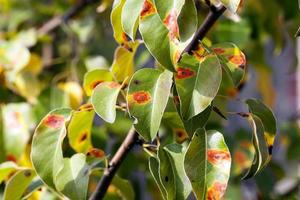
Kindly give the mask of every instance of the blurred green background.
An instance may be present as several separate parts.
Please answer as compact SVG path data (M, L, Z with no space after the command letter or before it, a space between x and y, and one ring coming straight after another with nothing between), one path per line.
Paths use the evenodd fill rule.
M112 0L94 1L70 19L59 23L57 27L49 31L49 21L55 23L58 16L64 15L81 2L80 0L0 0L0 104L1 108L0 123L0 163L9 160L17 163L21 166L31 166L29 156L31 136L37 123L52 109L60 107L70 107L75 109L88 100L82 88L84 73L94 68L108 68L112 64L116 47L110 22L110 15ZM273 151L273 158L270 165L258 176L246 181L240 181L241 175L251 162L252 156L250 127L239 117L228 115L228 120L221 119L216 114L207 126L216 127L224 133L232 153L233 160L232 175L225 199L300 199L300 132L299 128L300 106L300 72L297 59L300 59L300 40L294 36L300 24L300 12L297 0L244 0L243 5L235 16L229 13L222 17L206 37L214 43L223 42L233 42L243 50L247 58L247 73L245 81L239 89L227 91L229 98L217 97L217 103L221 109L232 111L246 110L238 99L255 97L260 99L273 109L278 121L278 131ZM118 175L131 181L136 193L136 199L161 199L160 195L148 169L147 155L138 148L126 158ZM104 150L108 154L113 154L133 122L120 112L115 125L108 125L96 117L92 134L94 146ZM153 67L154 60L142 44L135 58L135 68ZM44 188L29 195L28 199L53 199L57 198ZM196 0L200 23L208 12L207 7ZM66 155L73 153L67 143L64 147ZM4 181L0 186L0 200L5 186ZM118 199L115 190L109 190L110 195ZM12 153L7 153L4 147L11 148ZM163 127L161 131L170 132L167 127Z

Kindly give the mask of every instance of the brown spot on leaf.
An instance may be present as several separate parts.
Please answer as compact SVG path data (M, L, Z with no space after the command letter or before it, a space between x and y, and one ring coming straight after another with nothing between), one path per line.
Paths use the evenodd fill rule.
M11 161L16 163L17 161L16 157L15 156L11 154L7 154L6 159L7 161Z
M175 137L176 142L181 143L188 139L189 138L188 135L184 129L178 128L179 129L174 129Z
M176 78L179 79L191 78L191 77L195 76L195 72L194 71L187 68L178 67L177 69Z
M241 68L243 69L245 67L246 63L246 59L244 55L245 54L241 54L239 55L235 55L231 56L228 58L230 62L237 65Z
M83 132L79 138L79 143L80 143L86 140L88 136L88 132L86 131L84 132Z
M221 150L211 149L207 151L208 161L213 165L218 165L223 163L224 162L230 161L231 157L230 158L230 153L227 151Z
M31 176L31 172L29 170L25 170L27 171L24 171L24 176L26 177L30 177Z
M173 95L173 98L175 105L179 105L180 104L180 100L179 96L175 95L174 97Z
M208 188L207 195L207 200L221 200L224 195L226 190L227 184L219 182L214 182L212 186Z
M93 107L91 103L86 103L88 104L84 104L79 107L78 111L89 111L93 110Z
M91 148L88 152L87 155L90 156L98 158L103 158L101 157L105 156L105 154L103 150L95 148Z
M140 14L140 17L143 18L149 15L156 13L156 9L153 4L150 0L145 0L143 6L142 10Z
M207 54L207 52L205 48L200 44L199 43L197 49L192 51L193 54L197 60L201 62L202 60L203 62L203 60Z
M222 48L213 48L213 52L217 54L221 54L225 53L225 50Z
M60 115L52 114L53 115L48 115L44 120L43 122L45 126L56 129L59 128L60 128L64 125L65 121L65 120L64 116Z
M179 29L178 25L177 20L178 15L176 10L174 9L170 11L166 17L163 22L168 29L169 31L169 36L172 41L173 41L179 38Z
M134 92L132 95L134 101L138 104L145 104L149 102L150 102L151 98L151 96L149 92L143 91L137 91L139 92Z
M93 90L96 86L103 82L103 80L95 80L97 81L93 81L90 85L90 88Z

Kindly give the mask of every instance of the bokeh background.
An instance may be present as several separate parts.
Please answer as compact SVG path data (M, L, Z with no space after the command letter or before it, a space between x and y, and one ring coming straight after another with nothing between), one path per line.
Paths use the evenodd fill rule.
M235 16L229 13L222 17L206 37L214 43L223 42L233 42L242 49L247 58L247 73L244 83L236 90L227 91L227 96L217 96L217 103L229 120L223 119L216 115L212 117L208 126L216 128L225 134L233 159L232 174L225 199L300 199L300 132L299 128L300 106L300 71L298 63L300 56L300 40L294 36L300 24L300 12L297 0L244 0L243 5ZM113 61L115 49L118 45L114 40L110 20L112 0L95 1L86 5L74 16L63 21L58 20L60 16L68 15L82 0L0 0L0 103L1 109L0 122L0 163L9 160L17 163L21 166L30 166L29 154L31 137L37 124L50 110L60 107L70 107L75 109L88 100L82 88L84 73L95 68L109 68ZM252 160L251 133L249 125L240 117L228 114L227 112L247 111L240 100L252 97L259 98L274 110L278 124L278 130L273 152L273 158L269 166L256 177L242 182L241 176ZM161 199L159 192L148 170L147 155L137 147L128 157L122 166L119 173L120 177L130 180L135 190L136 199ZM95 123L92 133L93 145L104 150L108 154L113 154L133 122L120 112L115 125L106 124L97 117ZM141 45L135 58L135 69L154 66L155 62L145 47ZM44 188L29 195L28 199L56 199L56 197ZM196 0L200 24L208 12L207 6ZM64 148L66 156L73 153L66 142ZM3 194L5 181L0 186L0 199ZM112 198L119 198L113 189L110 193ZM168 128L164 126L163 131L168 132Z

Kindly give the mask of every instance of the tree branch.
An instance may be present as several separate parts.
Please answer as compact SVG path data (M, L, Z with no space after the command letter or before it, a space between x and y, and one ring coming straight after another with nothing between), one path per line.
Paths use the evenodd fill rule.
M53 18L47 22L40 28L38 29L38 33L39 35L43 35L48 33L60 26L61 24L66 22L70 19L79 14L82 10L89 5L101 1L99 0L82 0L77 4L70 8L65 14L61 16L57 16Z
M129 131L126 137L114 156L109 163L108 167L105 170L103 175L101 179L97 185L95 192L93 193L89 199L90 200L100 200L104 197L111 182L113 178L120 166L122 162L130 151L134 146L139 141L138 134L133 127L129 130Z
M206 18L199 28L196 32L192 40L182 53L187 53L191 54L193 50L196 50L198 46L199 41L201 41L212 27L222 14L225 12L226 8L223 6L216 7L214 6L210 6L210 11Z

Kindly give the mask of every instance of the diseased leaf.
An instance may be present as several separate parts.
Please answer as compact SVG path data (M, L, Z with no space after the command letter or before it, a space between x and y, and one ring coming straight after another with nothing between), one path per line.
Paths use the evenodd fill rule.
M0 166L0 184L10 175L15 172L15 171L19 169L19 168L16 163L15 163L11 161L6 161L8 162L1 163Z
M112 73L107 69L96 69L90 71L85 74L84 79L83 86L85 91L87 95L87 96L91 96L92 94L93 89L99 84L106 81L114 81Z
M35 194L33 193L40 189L44 186L44 182L39 178L36 176L28 186L23 194L23 199L29 199L31 195Z
M252 177L262 170L269 161L271 155L269 154L268 145L264 135L264 129L262 121L255 115L250 114L248 117L248 120L253 130L253 144L255 149L255 153L253 159L251 167L243 178L243 179L247 179Z
M134 74L129 84L129 88L127 94L127 102L130 115L136 119L137 123L134 125L139 134L147 141L153 140L156 136L160 125L164 110L165 110L168 100L172 83L172 73L168 71L161 72L161 71L153 69L141 69Z
M169 31L163 23L160 18L158 14L155 6L153 0L145 0L144 3L143 8L140 15L140 21L139 30L147 48L150 52L161 65L170 71L174 71L174 68L171 59L170 47L169 38Z
M76 152L87 153L92 146L91 137L91 130L93 122L95 112L94 111L91 104L85 104L80 107L78 111L74 111L72 112L72 116L68 126L68 136L70 145Z
M205 195L206 188L206 184L207 152L207 138L206 133L204 129L200 128L195 132L193 137L189 145L185 154L184 163L185 172L187 175L191 183L193 190L194 193L197 199L204 199Z
M116 115L116 105L118 96L122 86L119 84L115 82L104 82L100 84L94 89L92 96L92 104L94 108L96 113L104 120L109 123L113 123L115 121Z
M125 33L133 40L135 39L135 37L139 22L139 16L144 4L144 1L142 0L126 0L126 1L123 7L121 16L122 26Z
M79 153L74 155L70 158L64 158L63 163L63 168L60 170L55 179L55 184L58 191L59 191L71 199L74 199L83 200L87 198L87 190L89 177L88 168L86 164L86 156L83 154Z
M119 82L123 81L127 78L131 78L134 72L134 57L137 49L141 43L141 42L142 41L138 40L134 42L129 42L127 43L127 47L120 46L116 49L114 57L114 61L112 65L111 70L114 75Z
M184 54L178 65L176 69L175 79L176 87L179 96L180 102L180 109L182 116L184 120L188 120L202 112L209 106L216 95L220 86L221 81L222 77L222 72L219 60L216 55L205 55L200 62L193 56L187 55L189 54Z
M121 20L122 10L126 0L114 0L112 12L111 10L111 21L114 33L114 37L118 44L123 45L127 45L125 44L129 41L128 40L127 36L123 30Z
M30 169L22 169L14 174L9 180L6 185L4 193L4 200L20 200L27 187L28 187L33 179L36 175L34 171Z
M225 194L230 174L231 162L231 156L228 148L225 142L222 134L214 130L210 130L206 132L207 134L207 160L206 191L206 199L221 199Z
M52 111L42 120L36 129L33 137L31 153L31 158L34 169L44 182L51 188L55 189L55 185L54 181L57 176L58 172L62 169L64 165L62 148L62 144L63 140L66 135L66 129L65 125L66 121L68 121L71 114L71 110L62 108Z
M221 44L216 44L211 47L213 52L218 55L219 58L226 71L230 76L232 80L234 85L237 86L241 83L245 74L246 62L246 58L242 51L234 44L232 43L219 43Z

